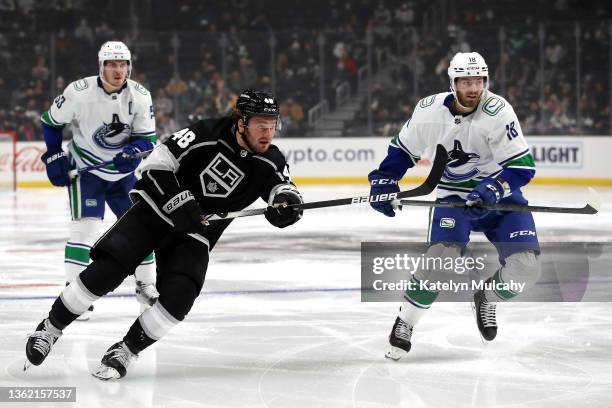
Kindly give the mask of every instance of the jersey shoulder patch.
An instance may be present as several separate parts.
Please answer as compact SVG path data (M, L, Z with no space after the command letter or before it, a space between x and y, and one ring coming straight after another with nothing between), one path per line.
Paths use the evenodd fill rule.
M137 92L142 95L146 96L149 95L149 92L144 86L137 82L132 80L128 80L129 85Z
M90 98L95 94L95 90L97 86L96 82L96 77L87 77L85 78L81 78L74 81L67 85L62 94L67 97L66 98L71 100L72 102L77 101L81 102Z
M75 81L71 84L73 89L78 92L81 92L89 88L90 84L88 78L83 78Z
M435 101L438 94L434 94L426 97L420 100L419 99L418 105L419 107L424 109L434 104Z
M445 98L450 94L448 93L439 93L428 96L422 99L417 103L413 112L411 120L416 124L426 122L436 121L440 120L440 109L447 109L444 105ZM410 121L401 129L408 129Z
M483 112L490 116L495 116L504 110L505 107L509 105L505 99L495 94L489 93L483 103L481 108Z

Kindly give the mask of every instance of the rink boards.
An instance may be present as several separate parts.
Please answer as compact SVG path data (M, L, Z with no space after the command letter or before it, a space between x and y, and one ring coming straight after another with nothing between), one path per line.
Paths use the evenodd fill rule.
M385 137L313 138L279 138L274 141L284 153L290 166L292 177L297 184L321 184L366 183L368 173L379 165L387 153L389 138ZM612 136L528 136L528 140L537 166L537 173L533 183L548 184L593 185L612 185L611 166L606 152L612 152ZM44 142L18 142L16 161L18 187L50 187L40 157L45 150ZM428 173L428 160L422 160L416 168L410 170L404 181L409 182L420 180ZM4 161L0 160L0 167Z

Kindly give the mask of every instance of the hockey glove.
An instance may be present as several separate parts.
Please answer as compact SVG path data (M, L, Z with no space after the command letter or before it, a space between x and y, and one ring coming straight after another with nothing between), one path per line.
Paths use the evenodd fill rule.
M122 152L118 153L113 159L113 163L118 171L121 173L132 173L138 166L142 159L138 157L133 157L137 154L152 149L153 147L152 143L148 140L144 139L135 139L128 145L123 148Z
M203 233L202 216L202 210L192 194L189 190L184 190L171 197L163 197L168 199L164 201L162 209L172 221L176 230L179 232L187 234L190 233Z
M290 184L284 184L278 186L272 190L268 204L269 206L264 214L266 219L274 226L280 228L284 228L297 222L303 216L303 210L300 208L290 208L282 206L285 204L287 205L302 204L303 202L301 195L294 185ZM272 207L277 204L282 204L277 207Z
M43 154L42 153L41 159L46 166L46 170L48 178L53 185L58 186L70 186L70 179L68 175L69 169L69 162L67 153L62 150L51 151L49 150Z
M392 178L388 174L377 169L368 174L368 179L371 185L370 196L375 195L397 193L400 191L398 184L398 181ZM381 202L370 202L371 207L389 217L395 217L395 212L390 201L385 201Z
M486 178L479 183L468 195L466 199L466 203L467 207L464 211L467 216L473 219L480 219L487 215L491 211L476 207L477 204L492 205L499 203L504 196L504 184L508 184L501 179Z

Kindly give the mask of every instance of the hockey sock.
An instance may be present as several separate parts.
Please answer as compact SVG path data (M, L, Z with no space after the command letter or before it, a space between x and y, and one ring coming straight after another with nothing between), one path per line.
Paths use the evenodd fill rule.
M71 323L79 316L86 311L93 302L100 297L91 293L84 285L79 276L77 276L70 285L66 286L60 295L53 304L49 314L49 318L52 324L59 329L62 330Z
M92 246L97 239L99 230L101 223L101 219L88 217L84 218L74 219L70 224L70 237L65 246L65 267L66 281L70 282L90 264L90 251Z
M403 302L400 307L399 311L398 316L411 327L415 326L423 315L427 309L418 307L408 302Z
M135 279L142 282L146 284L151 284L155 283L156 273L155 265L154 260L154 254L152 253L146 257L144 261L139 264L135 271Z
M142 326L139 317L132 325L128 331L128 333L124 336L123 340L132 353L137 354L157 341L157 339L153 339L147 335Z
M541 271L541 267L536 255L533 251L527 251L512 254L504 260L504 266L495 272L493 276L486 281L493 286L484 290L486 300L490 302L505 301L513 298L521 293L510 290L509 282L520 283L524 284L524 288L529 287L535 283L540 275Z
M159 300L152 307L143 312L130 328L124 339L132 351L138 352L144 349L163 337L175 326L180 322L170 314Z
M406 290L404 294L406 301L418 308L427 309L431 306L438 296L439 292L435 291L430 291L422 287L421 282L414 274L411 278L409 287Z

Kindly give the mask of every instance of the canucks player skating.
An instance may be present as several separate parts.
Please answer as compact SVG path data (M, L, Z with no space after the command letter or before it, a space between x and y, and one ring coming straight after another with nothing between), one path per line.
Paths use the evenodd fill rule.
M104 215L106 202L118 218L132 205L128 195L136 180L133 173L141 159L129 158L134 154L152 149L155 141L155 121L150 93L140 84L130 79L132 69L131 52L123 42L110 41L103 44L98 53L99 75L80 79L69 84L61 95L56 98L50 108L41 118L47 150L42 156L49 179L54 186L68 186L71 212L70 236L65 248L65 263L66 283L71 282L90 262L90 249L99 235L99 228ZM155 271L152 254L148 254L135 271L136 293L142 309L152 304L158 296L155 286ZM88 172L84 172L71 179L68 171L112 160L113 164ZM62 135L64 126L69 126L73 134L66 153L62 147ZM91 309L80 315L79 320L88 320Z
M483 232L496 248L503 267L486 281L494 285L512 280L529 284L536 281L540 271L538 259L539 247L535 225L531 213L486 211L473 205L480 203L489 205L499 203L528 204L520 189L535 175L534 161L522 132L517 116L508 101L488 90L489 81L488 68L482 56L475 52L455 54L448 69L451 91L430 96L419 101L412 117L390 144L387 155L378 168L370 173L371 194L393 193L399 191L398 182L409 168L413 167L423 154L431 156L436 144L442 144L449 153L449 161L437 190L438 200L467 202L467 208L434 208L429 219L428 257L462 257L472 231ZM430 277L431 272L419 270L411 277L415 288L406 290L402 304L389 338L390 346L386 356L396 360L410 350L413 328L427 309L432 305L439 293L420 289L417 283ZM493 340L497 333L495 303L513 298L517 293L495 289L475 292L474 304L479 331L485 340ZM390 217L396 215L390 202L371 203L373 208Z
M140 352L164 336L187 315L203 286L209 258L209 253L232 220L216 221L207 226L202 225L202 215L242 210L260 197L271 205L284 203L297 204L302 202L301 196L290 180L285 158L277 147L271 144L279 122L279 107L273 96L265 92L246 90L238 97L237 108L231 117L201 120L175 133L155 149L138 170L140 177L132 193L136 203L94 246L91 253L93 261L55 301L47 318L43 320L27 341L26 356L31 364L41 364L64 329L97 299L116 288L146 254L155 248L158 273L157 286L160 293L158 301L135 321L123 339L109 348L94 375L105 380L124 376L129 365ZM272 225L283 229L301 219L302 211L294 208L269 208L264 215Z

